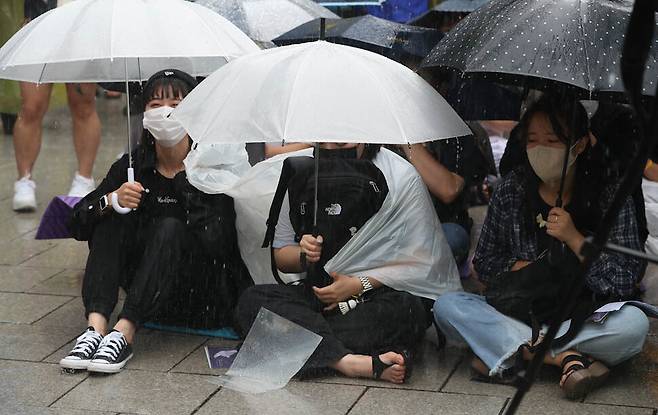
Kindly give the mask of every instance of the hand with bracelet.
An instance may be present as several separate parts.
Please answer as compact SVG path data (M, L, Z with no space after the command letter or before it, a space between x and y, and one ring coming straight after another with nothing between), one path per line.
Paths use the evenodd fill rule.
M313 291L319 300L328 305L324 310L329 311L335 309L340 301L344 301L356 296L360 295L364 292L381 286L381 283L372 277L353 277L333 272L329 274L333 278L333 283L323 288L313 287Z

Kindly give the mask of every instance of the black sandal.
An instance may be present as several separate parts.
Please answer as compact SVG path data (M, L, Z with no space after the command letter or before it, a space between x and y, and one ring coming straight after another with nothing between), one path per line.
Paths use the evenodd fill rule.
M373 372L373 379L379 380L386 369L394 365L396 363L388 364L384 363L380 358L378 353L371 355ZM408 350L404 350L398 353L402 355L404 361L405 369L405 373L404 382L410 377L412 369L412 361L411 354Z
M579 399L583 397L592 390L602 384L607 378L609 374L609 369L604 365L597 361L592 361L581 355L572 354L564 358L561 364L562 377L565 377L563 382L561 381L561 387L566 397L570 399ZM568 364L575 362L575 364Z

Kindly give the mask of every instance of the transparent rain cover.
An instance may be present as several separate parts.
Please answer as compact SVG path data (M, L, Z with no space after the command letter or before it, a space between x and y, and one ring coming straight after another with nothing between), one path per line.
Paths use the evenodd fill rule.
M264 308L261 308L239 352L229 370L223 375L217 378L215 382L226 388L245 393L261 393L285 387L292 377L301 369L320 343L322 337L296 324L291 322Z

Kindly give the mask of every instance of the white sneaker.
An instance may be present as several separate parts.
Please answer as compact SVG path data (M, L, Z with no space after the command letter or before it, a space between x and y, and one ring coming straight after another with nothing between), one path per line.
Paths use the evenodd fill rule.
M80 197L84 197L91 192L96 188L95 182L93 178L88 178L81 176L77 171L74 177L69 191L68 196Z
M25 176L14 183L13 210L19 212L33 212L36 208L36 202L35 189L36 185L34 181L30 179L30 176Z

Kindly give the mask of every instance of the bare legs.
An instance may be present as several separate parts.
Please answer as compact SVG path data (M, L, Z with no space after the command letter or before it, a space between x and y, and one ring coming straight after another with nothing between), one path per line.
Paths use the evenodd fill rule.
M21 109L14 128L14 146L18 175L18 179L30 175L40 150L42 133L42 120L47 110L52 88L52 84L44 84L38 85L31 83L20 82L20 87L22 100Z
M74 145L78 161L78 171L80 175L87 178L91 178L94 163L100 142L101 132L101 128L100 121L95 108L95 97L96 85L91 83L84 84L66 84L68 102L73 122L73 135Z
M47 110L52 89L52 84L38 84L20 82L22 105L14 130L14 145L16 158L18 178L24 177L30 174L39 154L42 140L42 121ZM78 161L78 172L85 177L91 177L93 166L100 141L100 122L95 107L95 84L66 84L69 106L73 121L73 129L74 145Z

